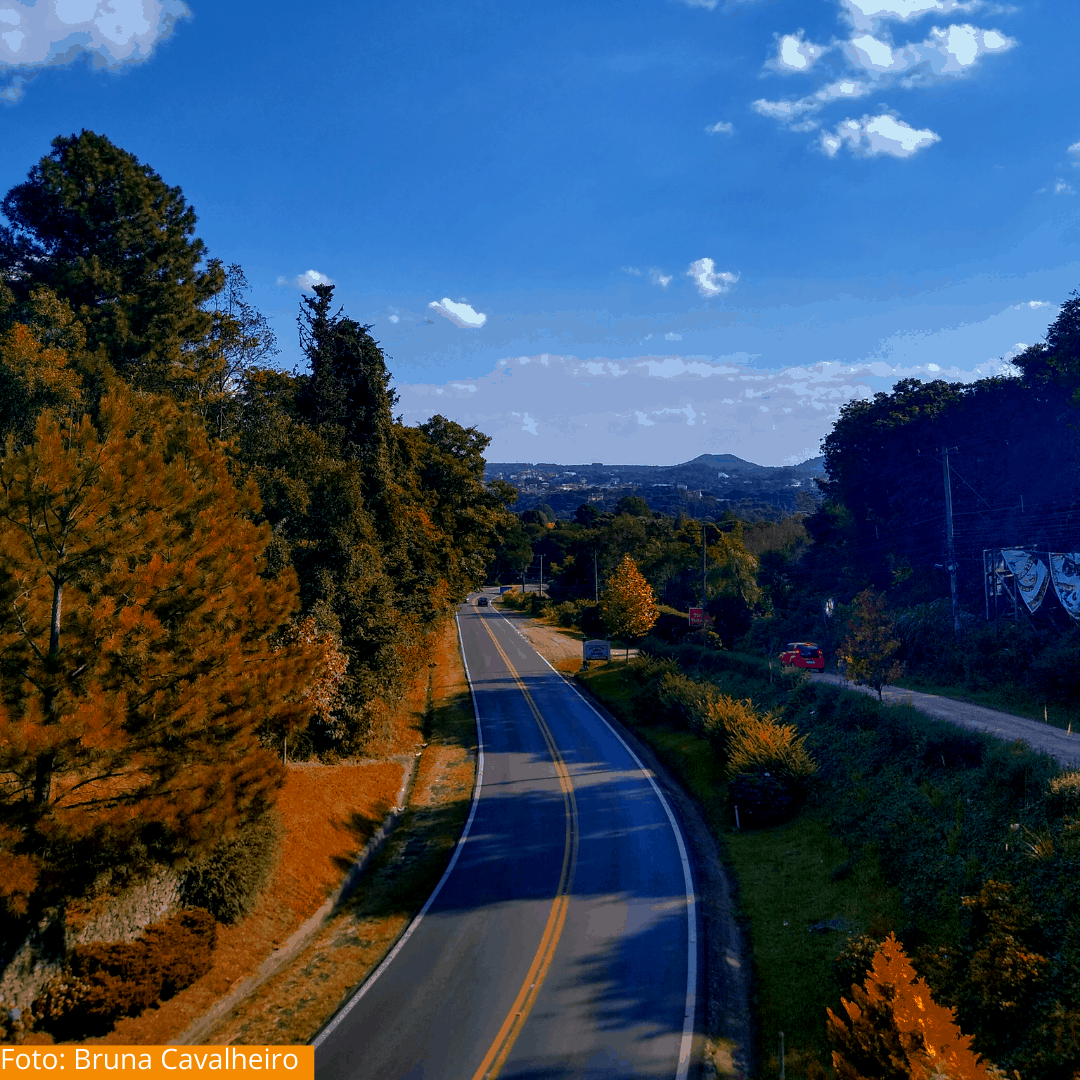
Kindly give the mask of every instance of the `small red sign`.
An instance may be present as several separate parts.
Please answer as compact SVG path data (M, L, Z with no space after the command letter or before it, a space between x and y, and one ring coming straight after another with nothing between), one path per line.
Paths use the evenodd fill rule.
M704 609L699 607L695 608L689 608L689 623L690 627L701 628L704 624Z

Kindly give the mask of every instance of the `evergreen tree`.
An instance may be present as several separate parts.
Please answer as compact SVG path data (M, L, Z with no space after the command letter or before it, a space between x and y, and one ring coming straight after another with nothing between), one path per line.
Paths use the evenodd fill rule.
M400 650L404 629L400 608L400 582L388 573L379 536L365 503L360 463L340 457L340 448L327 441L325 427L318 432L298 419L300 398L308 388L307 380L269 369L254 369L244 374L237 471L256 482L261 496L262 518L273 531L268 556L271 567L294 567L299 579L302 618L314 616L321 633L337 634L349 664L340 681L340 699L328 717L318 717L312 727L318 747L326 749L360 748L369 731L369 708L378 697L392 697L400 685L403 670Z
M289 571L270 581L260 575L270 530L245 521L259 509L254 489L236 490L220 451L209 447L202 427L164 398L139 411L131 394L118 384L102 402L97 425L87 416L60 420L47 410L38 415L32 442L18 450L10 435L0 465L0 776L0 891L16 911L36 885L45 898L59 885L69 894L108 864L204 848L240 822L258 816L272 800L283 773L256 737L261 723L289 724L311 713L304 697L319 657L302 642L275 651L273 644L296 610L296 579Z
M875 955L864 986L852 985L852 1000L841 999L846 1020L827 1009L829 1034L834 1046L833 1065L840 1080L992 1080L1001 1073L971 1050L971 1037L962 1033L956 1024L953 1010L936 1004L926 983L916 975L900 943L890 934Z
M202 307L224 286L225 275L219 262L207 260L204 242L193 237L196 216L178 188L167 186L158 174L102 136L84 129L80 134L55 138L52 151L30 170L27 181L9 190L0 207L9 224L0 228L0 275L21 305L28 303L34 289L46 288L66 302L86 329L88 351L102 350L118 373L137 387L159 390L182 384L195 364L197 352L210 346L216 319Z

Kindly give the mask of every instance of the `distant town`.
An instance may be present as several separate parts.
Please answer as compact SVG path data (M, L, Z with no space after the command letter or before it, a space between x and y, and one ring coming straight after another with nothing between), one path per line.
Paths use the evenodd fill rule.
M519 512L547 505L557 518L569 519L583 502L594 504L602 511L613 510L620 499L629 494L642 496L653 510L699 518L713 518L729 510L750 521L780 518L798 512L812 512L822 500L816 480L824 476L821 456L793 466L764 467L731 455L705 455L673 466L607 465L599 462L564 466L552 463L488 462L485 471L486 481L503 480L518 488L518 499L512 510Z

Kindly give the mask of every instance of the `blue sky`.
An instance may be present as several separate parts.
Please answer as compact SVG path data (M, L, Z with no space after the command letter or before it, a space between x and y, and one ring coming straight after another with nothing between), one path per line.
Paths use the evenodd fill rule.
M1075 104L1080 5L1042 0L736 0L443 1L387 0L309 5L227 0L0 0L0 192L21 181L56 136L87 128L108 136L185 191L211 255L241 265L281 341L280 366L302 365L294 324L302 288L332 280L338 301L383 343L409 424L439 412L491 435L490 460L667 464L717 452L774 465L813 456L842 404L906 377L972 379L999 371L1019 346L1041 339L1058 306L1080 282L1080 119Z

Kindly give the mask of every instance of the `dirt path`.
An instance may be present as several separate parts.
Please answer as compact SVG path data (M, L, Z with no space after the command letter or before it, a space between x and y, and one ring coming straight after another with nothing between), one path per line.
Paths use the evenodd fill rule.
M1080 730L1071 734L1052 725L1002 712L988 708L935 695L887 685L883 690L882 699L888 704L909 704L930 716L973 730L985 732L1006 741L1021 740L1037 751L1046 753L1053 757L1065 768L1080 769ZM812 678L873 695L875 691L865 687L856 686L839 675L823 673Z

